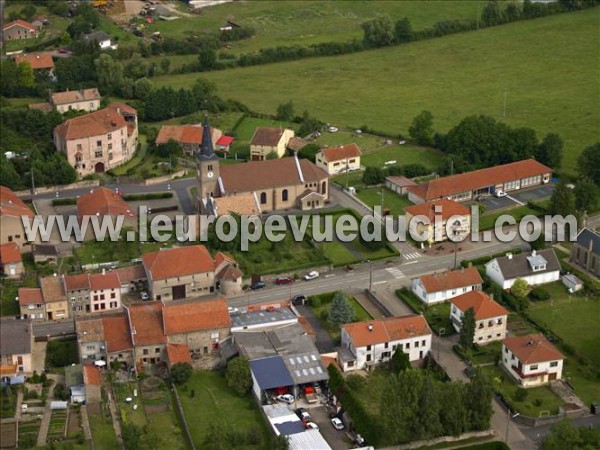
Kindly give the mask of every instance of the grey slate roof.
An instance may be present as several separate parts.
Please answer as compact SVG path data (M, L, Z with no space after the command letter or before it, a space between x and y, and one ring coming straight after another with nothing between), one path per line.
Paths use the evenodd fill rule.
M319 353L315 351L306 353L283 356L284 363L289 371L296 385L326 380L329 378L327 373L323 366Z
M250 360L278 354L285 355L314 352L318 352L314 343L304 330L301 325L296 323L270 330L234 332L234 340L242 355L246 356Z
M274 389L274 388L292 386L294 382L289 373L281 357L279 356L273 356L254 360L249 362L251 371L261 390Z
M576 240L577 244L588 250L590 243L592 243L592 253L600 256L600 233L584 228L579 233Z
M21 355L31 353L31 348L32 344L31 340L32 332L32 327L31 320L2 319L0 322L0 355Z
M231 315L232 328L239 327L249 326L253 325L274 323L280 321L284 321L298 318L296 316L290 308L277 308L271 311L266 310L260 311L254 311Z
M556 271L561 269L560 263L553 249L546 249L542 250L538 250L534 256L533 252L527 253L522 253L517 255L513 255L511 260L507 256L496 258L505 280L525 277L534 274L542 274ZM546 270L533 271L529 262L532 256L533 256L535 260L539 260L535 256L541 256L547 261Z

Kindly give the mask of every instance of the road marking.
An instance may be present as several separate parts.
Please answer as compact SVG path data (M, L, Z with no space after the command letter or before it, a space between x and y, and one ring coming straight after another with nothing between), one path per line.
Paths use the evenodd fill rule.
M414 260L403 264L404 265L408 265L418 263L416 262L419 262Z
M329 278L334 277L337 275L335 274L328 274L323 277L325 278Z
M400 270L396 268L392 267L394 268L387 268L386 271L391 274L394 278L398 279L399 278L405 277L404 273Z
M421 257L421 254L417 252L413 252L409 253L403 254L404 258L407 259L416 259Z
M514 197L507 195L507 198L511 199L513 201L521 206L523 206L526 204L522 202Z
M388 282L386 281L381 281L372 283L374 285L384 284Z

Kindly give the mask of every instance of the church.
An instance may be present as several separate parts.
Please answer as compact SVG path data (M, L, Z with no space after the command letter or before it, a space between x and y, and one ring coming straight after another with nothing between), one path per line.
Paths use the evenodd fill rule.
M296 156L270 160L255 161L221 166L212 144L210 125L206 118L203 129L204 136L197 157L197 173L199 210L201 214L226 215L232 213L243 215L259 214L294 209L305 211L324 207L329 197L329 182L327 173L306 159L300 159Z

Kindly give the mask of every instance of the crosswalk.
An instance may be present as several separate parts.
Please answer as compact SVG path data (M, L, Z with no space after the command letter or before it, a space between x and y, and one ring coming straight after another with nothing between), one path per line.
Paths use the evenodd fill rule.
M418 252L412 252L410 253L402 253L402 255L405 259L409 259L409 260L413 259L417 259L421 257L422 255Z
M391 268L387 268L386 271L395 278L397 279L400 278L405 277L405 274L400 270L397 268L393 267Z

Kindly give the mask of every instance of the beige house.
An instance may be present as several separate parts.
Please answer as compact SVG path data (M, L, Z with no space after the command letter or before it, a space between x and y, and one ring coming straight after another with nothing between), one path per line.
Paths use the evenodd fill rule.
M28 22L20 19L18 19L5 24L2 28L2 40L5 41L25 39L30 39L38 37L39 33L39 29L35 26Z
M243 283L243 274L236 261L231 257L219 251L215 256L214 262L215 266L215 275L220 293L226 296L232 296L242 292Z
M316 156L316 166L327 172L330 176L342 173L358 170L360 169L361 159L362 152L356 144L352 143L353 144L323 148Z
M17 279L23 275L24 269L20 250L18 245L14 242L9 242L4 244L0 244L0 273L8 278Z
M22 319L37 320L46 320L46 310L41 289L39 288L18 288L18 298L20 310L20 315Z
M84 89L53 93L50 97L50 102L53 108L60 113L64 113L71 110L75 110L91 112L98 110L100 108L101 96L97 88L90 88L88 89Z
M564 357L542 334L533 334L524 336L508 338L503 341L502 352L502 364L508 373L524 388L540 386L562 378L562 373Z
M471 220L470 209L452 200L442 199L431 202L412 205L405 208L405 216L407 224L410 228L413 217L417 233L423 234L427 237L426 241L430 244L448 239L447 228L449 228L451 233L456 236L466 237L469 233Z
M163 306L163 302L149 302L140 304L132 304L127 308L128 318L133 346L133 357L135 365L146 365L160 363L166 360L166 353L167 337L164 332L163 327L163 316L162 312Z
M289 129L273 127L257 127L250 143L250 159L253 161L258 161L265 160L270 153L275 153L279 159L284 156L289 141L294 135L294 131Z
M213 259L204 245L195 245L147 253L142 256L143 264L146 272L151 299L169 301L211 294L215 291L215 267Z
M22 217L27 217L32 221L34 217L34 213L12 190L4 186L0 186L0 244L9 243L16 243L22 251L30 251L31 247L31 243L26 239L22 222Z
M506 337L507 331L507 325L508 311L496 302L486 294L480 291L471 291L453 298L452 297L450 317L453 325L457 332L460 332L464 315L469 309L473 310L476 323L473 342L479 345L483 345L495 341L502 340Z
M106 108L81 116L69 119L56 127L53 134L55 147L66 154L68 162L75 168L79 176L83 176L93 173L101 173L118 166L132 158L137 148L138 140L138 132L137 111L129 106L119 103L113 103Z
M70 309L68 299L67 299L62 278L57 276L49 276L47 277L40 278L40 286L45 306L46 320L56 320L68 318L70 315Z
M119 361L127 366L133 365L133 347L127 313L121 310L120 312L109 314L104 314L100 317L81 317L76 320L76 330L78 338L79 349L79 353L82 363L98 360L103 360L109 363L115 360Z
M32 357L33 339L32 322L29 320L16 320L12 318L2 318L0 321L0 376L4 377L8 377L16 375L27 375L32 373Z

